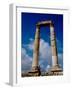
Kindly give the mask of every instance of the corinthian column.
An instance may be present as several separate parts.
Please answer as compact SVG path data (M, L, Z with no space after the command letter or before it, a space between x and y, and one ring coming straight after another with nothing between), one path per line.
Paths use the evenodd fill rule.
M50 29L51 39L51 43L52 55L52 66L57 66L58 64L58 59L57 52L56 41L54 29L54 26L51 22Z
M36 28L36 31L35 37L34 46L33 57L32 70L38 70L39 69L38 64L39 51L39 47L40 37L40 29L38 25Z

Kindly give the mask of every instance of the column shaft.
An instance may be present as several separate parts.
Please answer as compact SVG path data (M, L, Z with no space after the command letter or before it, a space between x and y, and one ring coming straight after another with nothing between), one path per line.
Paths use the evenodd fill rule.
M39 52L39 48L40 36L40 31L39 27L36 27L36 31L34 44L34 49L33 56L33 60L32 67L38 67L38 62Z
M52 54L52 66L54 66L58 65L58 59L57 52L56 41L54 29L54 26L52 25L51 24L50 29L51 38L51 42Z

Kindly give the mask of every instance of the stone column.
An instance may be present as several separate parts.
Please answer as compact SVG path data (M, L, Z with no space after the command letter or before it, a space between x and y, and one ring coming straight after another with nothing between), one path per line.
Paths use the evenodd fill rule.
M32 70L35 70L33 71L37 70L37 72L39 68L38 64L39 60L38 62L39 58L38 60L39 56L39 49L40 37L40 27L38 26L36 26L36 32L35 37L34 46L33 57Z
M50 30L51 38L51 43L52 55L52 66L58 66L58 59L57 52L56 41L54 29L54 26L51 22L50 26Z

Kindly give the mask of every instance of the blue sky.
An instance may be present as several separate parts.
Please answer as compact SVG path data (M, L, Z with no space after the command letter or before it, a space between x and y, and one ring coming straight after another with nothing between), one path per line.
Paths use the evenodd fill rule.
M52 20L53 24L54 22L54 27L56 35L57 48L58 54L58 60L61 67L63 68L63 15L53 14L48 14L32 13L21 13L21 49L22 47L21 54L21 60L22 72L30 70L31 68L33 57L34 40L35 36L36 28L36 23L43 20L43 21L46 20ZM49 66L50 68L52 63L51 60L52 62L51 54L50 39L50 28L46 26L47 27L41 27L40 32L40 48L39 53L40 51L39 60L39 64L42 70L44 71L48 70Z

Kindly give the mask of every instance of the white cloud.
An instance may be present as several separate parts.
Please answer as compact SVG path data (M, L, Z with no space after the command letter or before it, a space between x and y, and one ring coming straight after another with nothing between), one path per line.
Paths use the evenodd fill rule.
M34 46L33 42L32 44L31 42L28 46L29 49L32 50L33 50Z
M42 39L40 39L40 55L42 59L50 59L51 57L51 48L48 43L49 42L47 42Z
M50 71L49 70L51 67L52 66L48 65L47 64L46 71Z
M31 42L35 40L32 38L29 39Z
M22 70L30 70L31 69L32 61L32 57L29 56L24 48L22 48L21 51L21 60Z
M49 59L47 58L51 57L51 47L50 47L48 42L47 42L42 39L40 39L40 49L39 50L41 59ZM30 39L30 43L28 44L28 48L29 50L33 50L34 48L34 40L32 39Z
M32 58L29 56L24 48L23 47L21 51L22 59L23 59L27 60L25 59L26 57L28 61L32 61Z
M28 48L29 50L33 50L34 48L34 41L31 37L30 40L29 38L30 42L28 45Z

